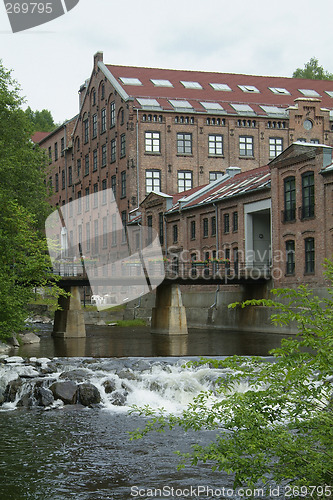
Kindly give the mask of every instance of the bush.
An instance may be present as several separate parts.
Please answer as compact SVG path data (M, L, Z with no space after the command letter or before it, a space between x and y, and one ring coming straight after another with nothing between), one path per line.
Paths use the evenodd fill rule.
M156 413L149 408L133 408L135 412L152 417L144 429L139 429L132 434L132 438L138 438L153 430L163 432L165 428L181 427L186 430L217 429L216 439L207 446L194 445L190 454L179 453L182 458L182 466L188 461L194 464L201 462L210 462L213 468L234 475L234 487L243 486L254 487L259 484L266 484L267 488L273 484L279 485L288 483L288 487L295 487L293 498L309 497L312 492L312 498L332 497L328 485L333 483L333 408L332 389L333 345L333 311L332 288L328 288L328 299L319 299L305 286L300 286L297 290L285 289L273 290L274 295L283 299L280 303L272 300L253 300L231 306L244 307L254 305L273 306L277 312L271 317L274 323L284 325L295 322L299 330L295 337L282 340L280 348L271 351L273 358L272 362L256 357L247 358L235 356L222 360L202 359L198 364L209 363L215 367L232 369L227 377L219 379L217 388L212 392L200 393L180 416L164 414L163 409ZM333 277L333 263L326 263L326 274L331 284ZM245 382L248 390L239 390ZM318 488L310 490L315 484Z

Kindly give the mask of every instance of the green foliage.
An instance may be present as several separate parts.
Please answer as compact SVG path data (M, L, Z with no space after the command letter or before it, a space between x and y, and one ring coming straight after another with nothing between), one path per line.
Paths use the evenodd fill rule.
M254 300L232 305L232 307L261 306L275 307L276 311L272 318L273 323L284 325L292 322L297 325L298 334L283 340L280 348L272 350L272 362L255 357L247 358L236 356L222 360L202 359L198 364L207 363L222 370L223 374L212 392L200 393L180 416L166 414L163 409L155 412L149 408L133 408L135 412L150 417L148 424L132 434L132 438L138 438L153 430L163 432L165 428L181 427L186 430L216 429L216 439L207 446L195 445L190 454L179 453L183 461L211 463L213 468L234 475L234 486L245 486L254 487L260 484L286 484L302 488L318 485L333 485L333 405L332 400L333 334L333 306L332 289L328 288L328 298L320 299L303 285L296 290L282 289L272 292L282 300L278 303L271 300ZM327 263L326 276L333 283L333 263ZM319 489L313 492L312 498L321 498ZM296 495L288 498L301 498Z
M50 264L45 239L42 234L45 218L50 209L46 201L46 188L44 184L44 153L31 142L31 125L21 107L23 103L18 85L11 77L11 73L4 68L0 60L0 222L0 339L7 338L24 327L24 320L27 316L26 305L31 297L33 286L45 286Z
M326 71L323 67L319 65L318 58L312 57L308 63L304 64L304 69L298 68L293 72L293 78L313 79L322 80L333 80L333 74Z
M34 132L38 131L49 132L53 131L58 125L54 123L54 121L51 112L48 110L44 109L41 111L37 111L39 110L34 111L29 107L25 110L25 114L31 125Z

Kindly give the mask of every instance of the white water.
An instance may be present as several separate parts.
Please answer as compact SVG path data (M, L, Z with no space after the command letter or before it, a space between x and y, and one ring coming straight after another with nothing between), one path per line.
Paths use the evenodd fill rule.
M18 378L22 379L22 385L18 391L14 402L4 402L0 410L13 410L24 395L32 392L35 383L41 384L46 388L56 381L66 379L66 371L75 383L90 382L98 389L101 397L101 406L107 410L117 412L127 412L132 405L143 406L148 405L154 409L164 408L167 413L179 413L187 407L201 391L213 391L216 380L227 373L227 370L215 369L206 365L198 367L185 366L186 360L167 358L160 361L156 358L149 360L140 360L133 358L92 360L87 358L62 358L53 360L32 358L28 360L7 358L0 365L0 395L9 382ZM244 384L236 389L243 392L248 389L248 385ZM52 408L64 406L57 400L51 406ZM79 377L70 373L74 370L80 370Z

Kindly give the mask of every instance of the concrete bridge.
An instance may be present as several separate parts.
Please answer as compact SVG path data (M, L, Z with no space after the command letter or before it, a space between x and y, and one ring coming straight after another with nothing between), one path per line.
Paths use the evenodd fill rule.
M151 329L153 333L162 333L170 335L187 334L187 325L185 308L182 303L180 285L202 286L207 285L258 285L271 279L270 267L266 265L250 265L240 262L230 264L229 262L200 262L180 263L176 262L160 263L150 270L149 274L144 277L147 281L149 290L156 288L156 301L152 313L152 320ZM68 296L59 298L59 308L55 314L53 335L60 337L86 337L84 315L81 305L80 287L90 286L90 281L87 274L80 268L76 268L72 263L67 263L54 272L60 276L58 285L68 292ZM134 269L128 269L127 273L117 273L110 277L94 277L94 287L134 287L142 284L143 276ZM154 286L154 277L161 277L161 271L164 275L164 280L158 279L158 286Z

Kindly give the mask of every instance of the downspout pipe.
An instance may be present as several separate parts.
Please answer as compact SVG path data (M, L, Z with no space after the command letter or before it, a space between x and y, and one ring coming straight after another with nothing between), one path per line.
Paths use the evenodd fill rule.
M215 207L216 228L216 253L218 259L219 251L219 232L218 213L218 209L216 204L214 203L213 202L214 209ZM216 308L217 304L217 301L218 293L220 290L220 285L217 285L217 287L215 293L215 298L214 302L210 307L210 309Z

